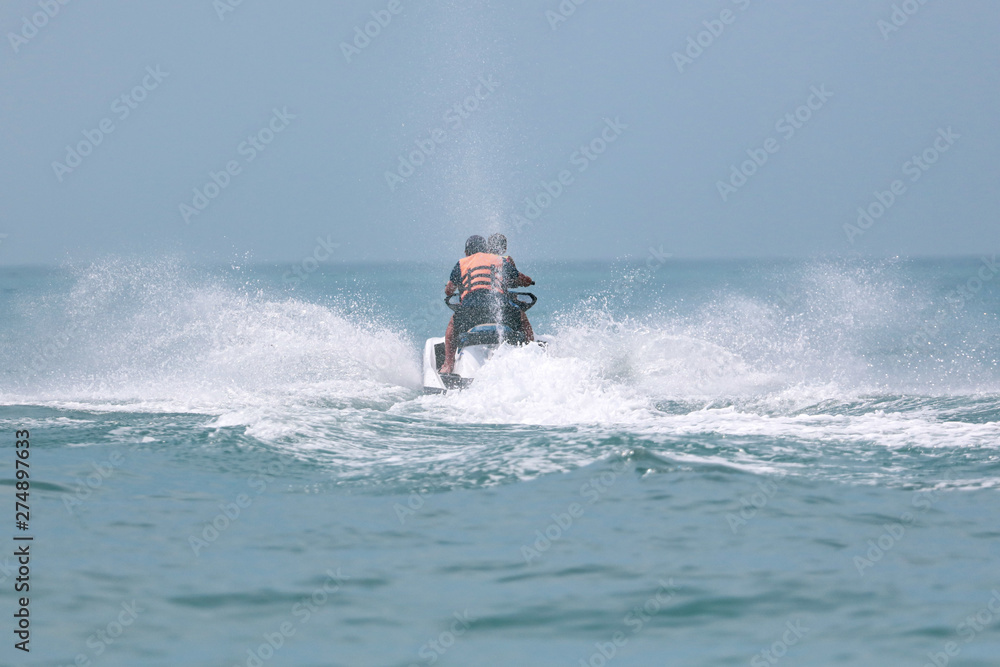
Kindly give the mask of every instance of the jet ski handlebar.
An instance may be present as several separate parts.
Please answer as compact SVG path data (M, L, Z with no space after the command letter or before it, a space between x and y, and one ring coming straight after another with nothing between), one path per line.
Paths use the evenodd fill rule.
M538 299L533 293L523 292L507 292L508 297L510 297L510 301L515 305L523 312L528 310L535 305ZM460 301L453 302L452 299L458 298L459 294L453 294L444 299L446 305L455 313L459 307ZM519 297L527 297L531 301L522 301Z
M512 301L520 308L522 312L527 311L537 303L538 298L533 293L523 292L508 292L508 295L512 297ZM530 298L530 301L526 302L520 300L519 297L523 297L521 296Z

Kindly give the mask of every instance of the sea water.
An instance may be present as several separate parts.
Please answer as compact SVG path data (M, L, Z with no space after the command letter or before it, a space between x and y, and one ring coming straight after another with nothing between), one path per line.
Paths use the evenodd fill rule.
M424 338L443 335L449 313L440 299L450 265L326 265L310 273L283 266L195 267L176 260L107 259L82 266L0 269L0 433L10 530L13 537L15 430L30 430L31 653L13 649L16 564L11 540L0 559L6 638L0 663L14 665L776 665L1000 665L1000 276L993 257L954 260L552 263L521 267L537 281L538 304L529 314L536 332L555 337L549 348L502 348L469 390L422 396L420 354Z

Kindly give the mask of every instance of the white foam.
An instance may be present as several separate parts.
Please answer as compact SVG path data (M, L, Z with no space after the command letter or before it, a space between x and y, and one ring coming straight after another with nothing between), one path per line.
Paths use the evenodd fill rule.
M422 406L434 417L460 423L528 424L548 425L629 423L650 415L647 399L629 387L606 381L602 376L600 367L589 359L563 355L556 344L545 351L535 346L519 348L502 347L484 368L471 387L461 392L422 399Z
M657 431L677 436L712 434L737 437L755 437L778 438L799 442L868 444L893 449L912 447L939 448L953 447L976 448L997 448L1000 444L1000 422L974 423L937 420L932 413L915 414L874 412L860 415L819 414L815 415L770 415L747 412L729 408L697 410L688 414L665 416Z
M949 396L948 384L927 386L874 375L865 358L872 336L904 316L908 301L887 298L899 290L850 273L818 270L802 279L791 314L764 299L724 293L683 315L658 310L617 318L593 298L554 318L553 342L544 352L537 347L501 348L469 390L440 396L420 396L419 344L405 333L357 314L357 309L311 303L189 277L176 267L112 263L89 268L45 322L71 323L71 342L45 359L46 368L25 385L0 393L0 402L95 411L203 414L206 429L244 428L249 436L284 447L294 455L330 457L346 470L363 471L374 465L434 468L461 467L490 479L505 473L524 478L587 464L608 453L593 448L605 436L627 436L668 460L728 466L768 474L787 467L741 453L738 444L718 456L679 451L678 441L688 438L711 448L717 439L757 439L771 443L767 455L815 446L822 449L995 448L1000 440L999 422L962 421L953 403L934 407L934 397ZM471 435L461 447L453 446L467 427L483 425L527 429L505 453ZM881 410L879 400L922 392L929 398L915 407ZM151 435L121 431L111 435L150 442ZM544 426L540 445L530 440Z
M21 402L70 409L116 411L197 413L215 415L323 400L378 401L420 383L416 350L405 335L335 308L288 298L275 298L215 283L202 277L188 280L176 266L118 262L90 267L78 280L65 302L56 306L64 332L65 344L25 354L37 368L24 369L25 386L6 390L0 398L5 404Z

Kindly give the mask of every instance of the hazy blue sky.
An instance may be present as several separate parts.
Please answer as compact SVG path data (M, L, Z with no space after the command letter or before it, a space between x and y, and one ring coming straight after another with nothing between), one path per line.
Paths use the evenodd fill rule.
M1000 152L1000 4L993 0L706 1L516 0L327 2L242 0L166 2L5 0L0 9L0 146L0 264L82 261L108 254L179 254L194 261L298 260L315 252L318 236L336 244L335 257L347 260L407 259L454 260L468 233L504 230L518 259L643 257L651 247L678 257L973 254L997 250ZM418 165L406 179L387 183L386 172L411 173L399 160L417 150ZM882 214L852 231L860 206ZM524 200L551 204L536 219Z

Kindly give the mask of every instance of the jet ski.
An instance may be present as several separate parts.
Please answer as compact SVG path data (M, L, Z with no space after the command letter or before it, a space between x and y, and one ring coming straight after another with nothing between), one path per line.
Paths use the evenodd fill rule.
M536 336L534 341L530 343L526 340L524 333L498 322L480 324L458 334L455 362L453 373L442 373L438 370L445 361L445 337L426 339L423 355L423 386L425 394L436 394L467 387L472 383L480 369L489 361L500 346L505 344L518 345L534 344L544 347L548 340L547 336ZM511 302L523 312L531 308L538 300L534 294L523 292L508 292ZM444 299L446 304L454 312L460 304L454 301L459 295L453 295Z

